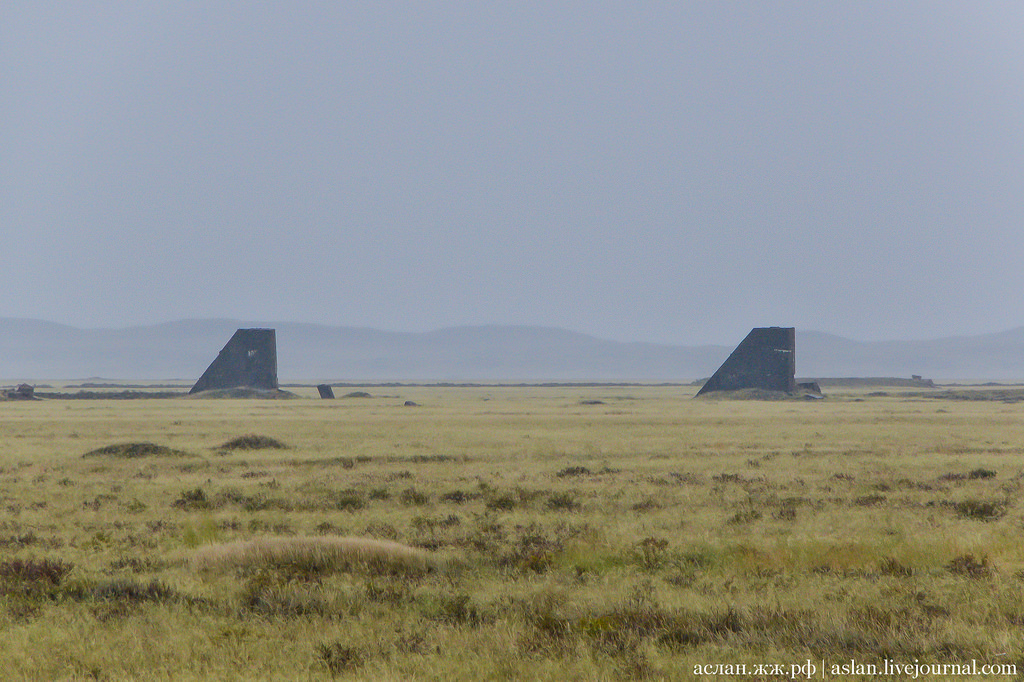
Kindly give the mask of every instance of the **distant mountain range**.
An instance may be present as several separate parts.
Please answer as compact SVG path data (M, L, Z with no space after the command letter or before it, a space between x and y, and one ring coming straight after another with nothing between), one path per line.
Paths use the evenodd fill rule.
M102 378L114 380L182 380L188 383L198 378L238 327L271 327L277 330L279 378L283 382L460 382L609 381L686 382L710 376L733 349L720 345L688 346L613 342L557 328L524 326L481 326L448 328L420 334L296 323L213 320L188 320L119 329L83 329L35 320L0 318L0 379L4 382ZM915 374L941 381L991 380L1008 381L1024 379L1024 327L1001 333L920 341L859 342L828 334L797 329L797 374L801 377L908 377Z

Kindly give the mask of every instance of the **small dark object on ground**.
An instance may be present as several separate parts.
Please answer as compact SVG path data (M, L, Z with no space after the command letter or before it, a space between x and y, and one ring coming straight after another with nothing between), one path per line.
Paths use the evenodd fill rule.
M415 407L419 406L419 404L411 400L407 400L404 402L404 406L409 407Z
M272 437L254 434L246 434L248 435L239 436L220 445L217 449L226 450L247 450L270 449L288 449L287 445Z
M346 398L370 398L372 397L370 393L363 391L355 391L346 394L341 397Z
M580 405L602 405L606 404L604 401L595 399L587 399L581 400L579 402Z
M582 466L571 466L573 467L568 467L558 472L555 476L564 477L586 475L590 475L591 471L587 468Z

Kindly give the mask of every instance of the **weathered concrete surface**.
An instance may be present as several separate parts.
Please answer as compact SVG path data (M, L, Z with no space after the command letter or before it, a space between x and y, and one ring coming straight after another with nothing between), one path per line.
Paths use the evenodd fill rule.
M767 328L754 328L706 383L697 394L699 396L710 392L746 389L752 388L790 393L796 389L795 372L795 328L771 327Z
M333 390L331 386L327 384L321 384L316 387L319 393L320 399L334 399L335 397Z
M244 387L271 390L278 389L276 346L276 333L274 329L260 329L238 329L218 355L188 393L193 394L208 390Z

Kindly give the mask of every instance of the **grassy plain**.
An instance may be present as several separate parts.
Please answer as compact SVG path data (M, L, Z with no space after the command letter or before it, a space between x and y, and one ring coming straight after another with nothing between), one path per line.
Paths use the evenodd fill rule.
M372 398L283 400L63 400L0 403L0 664L5 679L549 679L697 679L694 665L747 665L739 679L780 679L756 665L832 664L911 662L1011 664L1024 673L1024 457L1024 403L933 399L902 394L834 393L827 400L773 402L693 400L688 387L367 388ZM349 561L337 549L307 550L336 536L388 541L414 548L415 560ZM294 539L295 555L243 553L237 540ZM220 446L249 433L279 440L287 448L229 449ZM123 443L154 443L163 450L93 451ZM879 679L834 674L826 679Z

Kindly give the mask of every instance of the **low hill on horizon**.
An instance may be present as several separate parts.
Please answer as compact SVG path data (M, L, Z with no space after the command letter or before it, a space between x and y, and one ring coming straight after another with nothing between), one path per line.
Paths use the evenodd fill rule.
M116 381L173 380L191 382L198 378L238 327L271 327L277 330L279 379L283 382L576 381L688 382L710 376L733 349L722 345L687 346L616 342L558 328L529 326L464 326L417 333L299 323L215 319L186 320L120 329L84 329L36 320L0 318L0 382L70 380L99 377ZM920 341L859 342L820 332L797 330L797 374L801 377L908 377L913 373L940 380L1024 380L1024 327L1001 333Z

